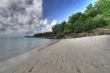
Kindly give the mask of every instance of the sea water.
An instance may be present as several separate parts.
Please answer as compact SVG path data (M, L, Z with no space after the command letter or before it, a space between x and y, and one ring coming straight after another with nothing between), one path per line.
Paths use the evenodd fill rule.
M16 37L12 38L13 37L9 38L6 38L2 37L4 38L0 38L0 62L2 62L9 59L17 56L33 49L34 49L39 46L45 45L52 42L52 40L48 39L33 38L20 38Z

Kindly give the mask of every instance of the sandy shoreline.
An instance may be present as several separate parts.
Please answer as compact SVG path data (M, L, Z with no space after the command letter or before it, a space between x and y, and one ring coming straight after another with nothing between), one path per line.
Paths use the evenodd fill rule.
M110 71L110 45L109 47L110 41L110 36L108 36L104 35L104 36L84 37L83 38L69 39L63 39L56 43L51 44L40 50L36 53L35 49L33 54L33 52L27 57L29 58L23 58L20 62L19 58L18 58L14 60L18 60L18 63L13 63L13 66L6 69L5 71L1 72L0 73L109 73Z
M47 47L59 41L60 40L53 40L52 42L41 46L37 46L35 49L28 51L23 54L16 56L10 59L6 60L2 62L0 62L0 73L3 72L3 71L8 69L12 67L17 64L19 64L19 62L23 62L22 61L27 59L28 58L29 58L33 55L37 53L39 51L46 48Z

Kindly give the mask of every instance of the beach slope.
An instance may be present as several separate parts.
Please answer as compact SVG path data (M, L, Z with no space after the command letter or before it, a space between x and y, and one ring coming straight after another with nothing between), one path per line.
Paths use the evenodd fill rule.
M110 45L109 47L110 41L110 36L105 35L103 36L85 37L81 38L71 39L63 39L58 42L47 47L39 51L34 54L34 53L28 58L15 65L11 68L6 70L3 72L1 73L110 73Z

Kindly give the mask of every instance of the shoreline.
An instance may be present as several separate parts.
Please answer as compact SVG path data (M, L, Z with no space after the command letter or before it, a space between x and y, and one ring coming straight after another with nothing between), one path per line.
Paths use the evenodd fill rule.
M56 37L57 38L53 37L54 38L50 37L52 38L48 37L41 37L43 36L39 37L31 36L26 38L35 38L48 39L58 40L63 39L72 39L85 37L90 37L99 36L110 35L110 33L105 33L103 34L84 34L74 35L70 36L72 35L67 35L63 37L58 38Z
M0 72L6 71L5 70L10 68L19 63L19 62L23 62L22 61L27 59L38 52L44 49L49 46L54 44L60 41L61 40L54 40L50 43L46 44L42 46L34 47L35 48L22 54L15 57L13 57L9 59L2 62L0 62Z
M102 36L86 37L71 39L63 39L52 42L54 43L49 44L44 47L42 46L38 52L35 50L29 54L28 58L23 58L19 63L14 65L6 70L0 73L109 73L110 71L110 50L109 46L110 40L110 35L104 35Z

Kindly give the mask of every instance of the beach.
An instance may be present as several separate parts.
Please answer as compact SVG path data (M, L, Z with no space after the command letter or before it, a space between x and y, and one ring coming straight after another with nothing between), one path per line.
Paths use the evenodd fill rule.
M49 44L46 46L39 47L42 48L38 51L37 52L35 48L33 51L29 52L28 57L26 54L21 56L18 58L13 59L13 62L11 59L10 65L12 66L7 66L7 69L6 67L0 70L0 73L109 73L110 71L110 37L109 35L105 35L101 36L86 37L78 38L64 39L58 40L58 41L51 44Z

